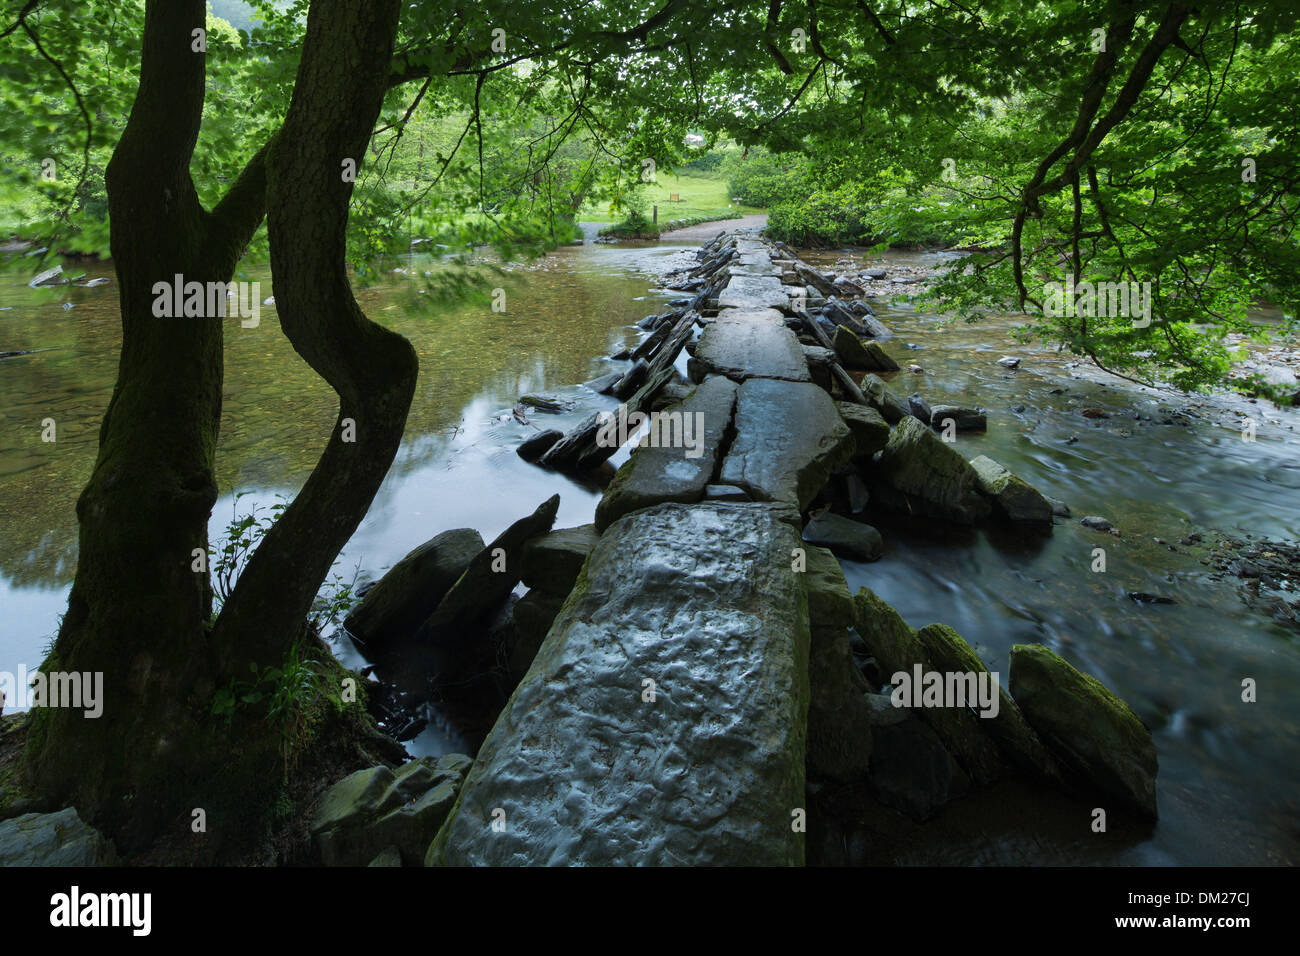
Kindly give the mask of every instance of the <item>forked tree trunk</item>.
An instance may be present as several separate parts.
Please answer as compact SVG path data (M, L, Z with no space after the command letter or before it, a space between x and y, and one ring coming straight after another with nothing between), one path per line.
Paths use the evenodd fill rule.
M204 25L204 0L148 0L138 97L108 170L111 243L120 289L123 335L118 381L102 426L96 467L78 503L81 554L67 612L44 671L102 672L105 709L97 720L76 709L39 709L26 753L34 787L49 803L74 805L126 849L142 848L171 828L188 827L191 808L217 814L208 824L230 834L258 819L234 820L249 795L273 792L277 782L256 777L278 746L270 731L232 741L211 714L212 691L248 660L279 664L331 563L364 513L395 454L414 387L417 361L407 341L367 321L351 296L342 262L350 185L340 176L342 157L361 158L383 98L399 7L396 0L331 0L313 5L298 84L284 133L258 153L224 199L209 214L199 204L189 170L204 103L204 56L192 49L192 31ZM355 419L356 443L332 439L316 473L255 556L216 630L210 629L211 597L208 573L194 569L194 551L207 549L207 521L216 497L214 458L221 408L222 318L154 317L155 282L227 282L266 208L268 156L275 155L277 215L271 221L275 286L282 323L298 351L341 393L341 418Z
M268 226L275 297L281 325L296 350L338 393L340 404L335 429L313 473L250 559L216 624L213 643L227 669L239 673L249 661L278 666L301 630L313 600L332 563L366 513L399 448L416 382L418 362L408 340L368 319L353 297L346 269L346 236L353 170L360 168L386 92L400 5L398 0L336 0L311 6L304 49L289 111L268 158Z
M192 570L195 549L206 549L208 516L217 494L213 465L221 408L223 330L221 318L159 318L154 316L154 283L182 275L185 281L226 281L263 214L264 180L259 156L212 214L201 208L189 172L204 100L204 53L192 50L192 31L205 25L205 0L149 0L146 13L139 88L131 115L107 170L112 252L120 290L122 342L118 380L103 421L96 465L77 505L80 528L78 568L60 631L43 670L103 673L103 713L88 719L79 708L37 709L27 752L34 785L48 800L75 804L84 816L127 839L151 829L175 800L192 756L185 747L185 728L191 724L191 695L202 692L209 659L206 625L212 604L208 575Z

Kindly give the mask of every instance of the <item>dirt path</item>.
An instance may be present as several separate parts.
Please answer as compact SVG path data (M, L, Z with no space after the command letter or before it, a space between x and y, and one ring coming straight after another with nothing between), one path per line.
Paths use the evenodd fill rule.
M722 230L751 229L760 229L766 226L768 215L764 213L745 216L739 219L725 220L703 223L660 234L662 239L677 241L703 241L711 238Z

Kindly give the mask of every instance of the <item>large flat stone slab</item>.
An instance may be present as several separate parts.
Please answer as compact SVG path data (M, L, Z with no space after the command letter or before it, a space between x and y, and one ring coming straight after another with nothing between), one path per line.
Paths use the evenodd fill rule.
M736 433L721 469L719 482L745 489L755 500L785 503L803 511L834 472L849 462L854 450L854 441L829 394L811 382L788 382L769 379L749 379L739 387L734 421Z
M791 830L792 811L804 805L809 635L803 575L792 571L791 554L800 541L778 506L716 502L685 506L674 502L626 515L604 532L535 659L483 745L451 815L428 850L427 863L458 865L801 865L804 836Z
M736 382L715 375L703 383L684 401L655 414L650 423L650 430L642 440L649 443L635 449L607 487L595 513L595 529L600 532L625 514L664 502L692 503L701 500L716 468L719 452L732 417L737 387Z
M718 308L783 308L788 306L788 296L778 275L734 275L718 297Z
M732 266L732 274L772 275L775 271L770 254L759 244L757 248L741 250L737 261Z
M692 376L699 382L710 373L722 374L738 382L753 378L774 378L797 382L809 382L810 378L807 362L798 339L784 324L779 313L774 310L746 310L730 309L720 312L716 320L708 325L701 334L695 346L694 359L690 366Z

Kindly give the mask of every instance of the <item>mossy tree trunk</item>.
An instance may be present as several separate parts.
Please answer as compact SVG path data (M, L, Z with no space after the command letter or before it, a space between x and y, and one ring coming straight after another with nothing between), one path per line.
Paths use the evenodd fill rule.
M192 694L203 692L208 660L206 626L212 605L208 575L192 570L195 549L207 549L207 517L216 498L214 459L221 407L223 329L219 318L155 317L153 284L182 274L184 281L227 281L265 210L262 156L256 157L219 206L207 212L199 202L189 171L204 101L204 54L193 49L193 30L205 24L205 0L151 0L146 11L139 88L130 117L107 170L112 252L120 291L122 346L117 382L101 427L99 453L91 476L76 506L80 525L78 571L46 671L103 672L103 716L87 719L79 709L39 709L28 755L35 785L53 801L76 804L85 816L127 837L151 826L190 759L184 740Z
M389 84L389 70L400 5L397 0L370 0L364 3L313 4L291 106L268 159L268 226L275 297L281 325L297 352L338 392L340 407L335 429L312 475L252 556L217 623L213 641L223 660L235 666L249 660L278 665L302 626L322 580L367 511L398 450L415 387L418 365L414 350L405 338L367 319L353 297L346 269L346 237L353 172L361 166Z
M350 183L340 175L344 157L361 161L386 88L399 9L397 0L337 0L312 4L298 82L284 128L249 164L221 202L209 212L199 202L189 170L204 101L204 53L193 50L193 31L205 25L205 0L148 0L138 94L107 172L112 251L120 289L122 348L118 379L103 422L97 462L78 503L81 551L68 609L44 671L103 672L103 716L88 720L79 709L39 709L26 756L34 787L53 805L71 804L128 850L143 847L172 827L186 826L191 808L239 804L234 790L273 790L277 781L223 781L239 742L226 742L210 714L213 691L252 661L279 664L295 638L327 569L366 511L397 450L414 387L417 363L409 342L365 319L351 294L343 264ZM160 281L227 282L268 207L274 286L281 323L295 348L340 393L340 418L355 421L355 443L337 427L313 476L253 558L214 628L209 574L194 570L195 549L207 550L207 522L217 494L213 465L221 411L223 318L155 318L153 286ZM260 755L277 749L255 740L243 742ZM246 777L264 765L251 761Z

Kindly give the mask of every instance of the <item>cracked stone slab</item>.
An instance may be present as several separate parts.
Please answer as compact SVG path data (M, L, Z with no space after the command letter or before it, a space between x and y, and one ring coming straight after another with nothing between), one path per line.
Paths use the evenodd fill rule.
M735 435L720 470L719 482L743 488L757 500L784 503L803 511L834 472L848 463L854 451L854 440L829 394L811 382L790 382L767 379L750 379L739 387L734 421Z
M693 362L690 366L693 379L702 380L711 371L738 381L754 378L774 378L797 382L810 382L810 375L802 347L797 338L785 325L780 313L770 309L752 310L728 309L720 312L716 320L705 328L696 343Z
M664 502L694 503L702 498L716 468L718 454L731 421L737 387L736 383L724 377L715 376L708 379L683 401L655 414L652 420L651 444L635 449L607 487L595 511L595 529L601 531L624 514Z
M725 289L718 295L718 308L736 307L741 308L783 308L788 306L788 296L779 277L774 275L733 275Z
M774 271L774 266L767 251L760 248L753 251L741 251L738 262L732 266L732 276L736 275L738 269L740 274L765 275L771 275Z
M429 850L426 863L453 865L802 865L804 836L791 831L791 812L804 804L809 632L804 576L792 570L791 555L799 536L778 506L718 502L693 505L670 503L626 515L602 535L530 668L484 743L454 808ZM654 700L646 699L647 680L653 680Z

